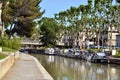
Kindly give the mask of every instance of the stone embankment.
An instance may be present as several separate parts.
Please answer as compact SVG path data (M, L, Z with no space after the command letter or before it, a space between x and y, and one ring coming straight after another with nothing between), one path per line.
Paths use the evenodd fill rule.
M111 64L116 64L120 65L120 58L117 58L109 56L108 58L109 58Z
M7 52L5 53L6 52L3 53L8 55L5 59L0 60L0 80L2 79L2 78L9 70L14 64L16 59L20 58L19 57L19 53L18 52L14 53L11 53ZM16 55L15 56L15 54L16 54Z

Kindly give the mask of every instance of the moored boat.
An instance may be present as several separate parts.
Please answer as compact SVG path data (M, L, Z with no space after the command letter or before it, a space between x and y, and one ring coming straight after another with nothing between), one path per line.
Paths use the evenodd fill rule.
M109 63L109 60L106 56L104 52L97 52L99 53L94 53L91 58L91 62L94 63Z

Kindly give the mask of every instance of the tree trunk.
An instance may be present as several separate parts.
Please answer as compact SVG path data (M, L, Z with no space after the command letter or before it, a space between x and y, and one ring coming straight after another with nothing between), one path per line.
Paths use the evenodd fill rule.
M2 10L2 2L0 2L0 27L1 35L0 33L1 37L3 37L3 29L1 16Z
M99 45L100 41L100 31L98 31L98 36L97 47L99 50L100 43Z
M112 25L110 25L110 43L109 41L110 51L112 48Z
M3 39L4 35L4 28L5 26L3 21L2 23L2 31L1 36Z
M9 40L11 38L12 34L12 30L13 26L15 26L14 22L13 22L10 27Z

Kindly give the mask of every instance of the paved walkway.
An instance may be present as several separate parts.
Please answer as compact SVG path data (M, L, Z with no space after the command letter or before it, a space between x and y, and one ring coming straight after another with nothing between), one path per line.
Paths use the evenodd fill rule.
M4 76L2 80L47 80L49 79L44 79L43 76L42 71L41 73L34 60L31 56L30 56L26 54L22 54L24 53L20 54L20 59L16 61L15 65L10 69L8 73Z

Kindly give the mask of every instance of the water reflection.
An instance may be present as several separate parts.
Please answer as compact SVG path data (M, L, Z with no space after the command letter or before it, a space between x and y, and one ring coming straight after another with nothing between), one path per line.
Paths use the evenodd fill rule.
M119 65L113 65L107 64L109 65L105 64L103 65L99 64L95 64L84 61L77 60L73 59L66 58L54 56L49 56L37 54L38 55L33 55L36 56L38 58L41 63L46 69L54 79L55 80L120 80L120 70Z

